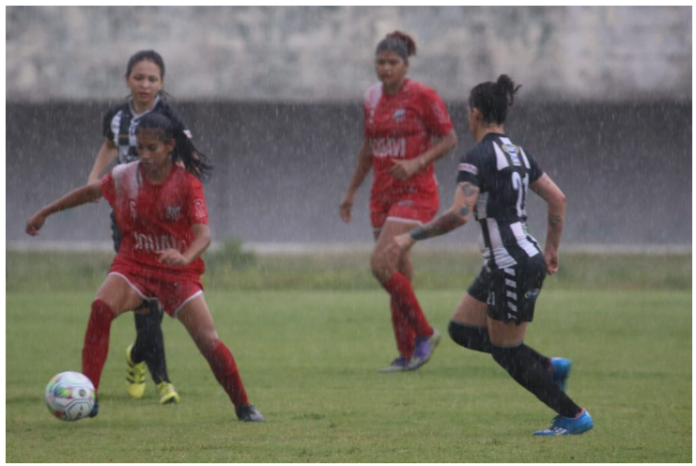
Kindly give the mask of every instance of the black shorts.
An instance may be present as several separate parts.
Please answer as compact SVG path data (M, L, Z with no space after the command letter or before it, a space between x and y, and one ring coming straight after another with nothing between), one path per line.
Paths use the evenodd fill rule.
M468 289L468 294L480 301L488 304L487 316L494 320L506 322L532 322L536 300L540 293L546 274L546 264L542 254L538 254L524 263L520 263L512 267L494 270L484 267Z

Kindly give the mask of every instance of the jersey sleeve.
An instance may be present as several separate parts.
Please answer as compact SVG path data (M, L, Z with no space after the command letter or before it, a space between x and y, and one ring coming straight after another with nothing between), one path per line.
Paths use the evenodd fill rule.
M474 149L467 152L463 155L460 158L458 169L457 183L468 182L482 189L483 161L478 152Z
M204 192L202 183L191 174L189 177L189 197L188 202L189 220L191 225L198 224L208 224L208 214Z
M527 152L523 149L521 149L523 154L526 158L530 165L529 172L529 182L531 183L538 180L542 176L544 172L534 158Z
M454 128L445 104L439 95L433 89L428 89L423 92L421 101L422 111L422 117L426 126L430 132L436 136L443 136L451 131Z
M103 122L103 126L102 133L105 138L113 142L116 141L115 135L114 135L112 127L112 121L114 117L118 110L119 109L115 107L108 110L104 115Z
M113 177L111 173L107 173L100 181L103 196L112 207L115 202L116 195L115 190L115 186Z

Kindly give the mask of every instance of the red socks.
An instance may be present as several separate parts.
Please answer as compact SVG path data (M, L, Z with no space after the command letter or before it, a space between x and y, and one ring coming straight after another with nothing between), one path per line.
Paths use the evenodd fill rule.
M402 313L394 297L391 297L391 302L390 302L392 322L397 345L400 355L406 359L411 359L415 345L415 333L408 321Z
M219 340L209 348L201 352L208 362L216 378L228 395L233 404L237 407L249 404L248 398L235 361L230 351L222 341Z
M410 332L401 332L397 333L397 328L395 323L395 334L397 334L397 343L402 356L410 359L410 354L405 354L402 352L402 344L407 353L409 349L408 338L404 337L404 342L400 341L399 334L403 333L407 335L414 332L416 337L426 337L433 334L433 330L422 311L410 282L402 273L396 272L389 281L382 285L392 297L392 318L393 322L398 322L400 328L404 321L410 328ZM394 314L398 311L402 317L394 319ZM410 352L414 351L411 346Z
M91 312L86 331L82 353L82 373L91 380L95 388L98 389L102 372L108 355L110 332L111 324L114 318L114 314L107 304L102 301L97 299L92 303Z

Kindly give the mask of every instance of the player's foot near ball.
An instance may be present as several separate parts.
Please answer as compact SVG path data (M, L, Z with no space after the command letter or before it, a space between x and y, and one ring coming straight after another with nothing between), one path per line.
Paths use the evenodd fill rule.
M384 374L409 371L409 360L403 357L398 357L387 367L379 370L378 373Z
M242 405L236 408L236 414L239 420L243 422L265 422L265 418L260 412L254 405Z
M97 416L99 412L98 402L98 398L95 398L94 404L92 409L88 416L89 418L93 418Z
M565 391L567 387L567 379L570 374L572 366L572 362L568 359L557 357L550 358L551 364L552 378L553 382L557 384L561 390Z
M160 398L160 404L164 405L169 404L178 404L180 401L180 397L176 391L175 387L171 383L167 382L160 382L157 386Z
M410 361L408 368L410 370L416 370L428 362L432 356L435 349L441 339L441 334L435 329L433 329L433 334L427 337L416 337L416 344L413 356Z
M592 429L594 425L593 420L587 411L583 409L580 415L575 418L564 417L559 415L554 418L552 424L548 429L537 431L533 435L540 436L553 436L576 435L586 432Z

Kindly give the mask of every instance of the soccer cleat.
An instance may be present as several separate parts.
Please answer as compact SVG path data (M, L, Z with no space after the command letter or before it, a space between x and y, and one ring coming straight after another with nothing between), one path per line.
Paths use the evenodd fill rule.
M139 399L143 396L145 389L145 383L146 363L143 361L139 363L133 363L130 357L133 345L130 345L126 350L127 375L126 378L126 388L128 395L132 398Z
M587 411L584 408L581 415L576 418L569 418L558 415L553 419L553 423L548 429L537 431L533 435L540 436L552 436L575 435L581 434L592 429L594 425L593 420Z
M439 343L441 339L441 334L435 329L433 329L433 334L428 337L421 337L416 339L416 344L413 356L408 366L408 370L415 370L419 368L429 361L436 347Z
M99 412L98 402L98 398L95 397L94 403L93 407L88 416L89 418L93 418L97 416Z
M389 373L402 372L409 371L409 361L403 357L399 357L394 360L390 365L385 368L378 371L378 373L382 373L384 374Z
M265 422L265 418L260 412L254 405L242 405L237 407L235 411L237 416L240 421L245 422Z
M167 382L162 382L157 385L157 387L160 397L160 404L164 405L167 404L178 404L180 401L180 397L176 391L175 387L171 383Z
M571 371L572 363L570 360L564 358L556 357L550 358L552 373L552 381L558 385L561 390L565 391L567 387L567 379L569 376Z

